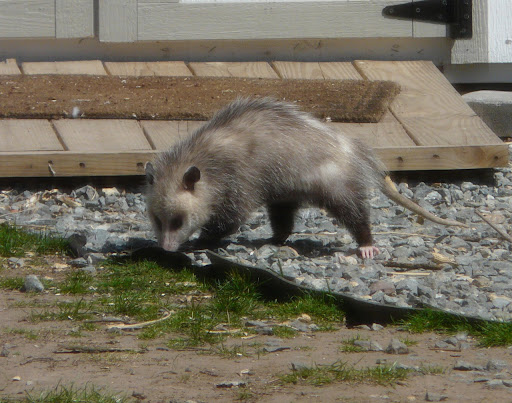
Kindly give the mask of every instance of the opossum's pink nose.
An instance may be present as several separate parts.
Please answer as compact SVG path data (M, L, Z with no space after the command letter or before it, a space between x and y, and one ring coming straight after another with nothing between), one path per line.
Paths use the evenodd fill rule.
M166 250L169 251L173 252L177 251L180 245L173 234L165 233L164 233L162 238L161 247Z

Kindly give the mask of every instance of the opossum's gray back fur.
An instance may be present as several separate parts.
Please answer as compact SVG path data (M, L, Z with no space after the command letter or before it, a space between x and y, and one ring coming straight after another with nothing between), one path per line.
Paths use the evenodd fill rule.
M155 161L155 183L162 185L162 198L165 190L173 192L186 169L195 165L201 172L201 179L198 183L197 196L204 199L204 206L214 214L226 215L238 210L247 213L262 204L287 199L317 204L323 198L344 198L349 203L358 203L362 200L351 200L350 188L365 189L376 185L380 187L383 179L383 168L369 148L357 140L345 136L291 104L267 98L255 99L238 99L221 110L208 122L168 151L161 154Z

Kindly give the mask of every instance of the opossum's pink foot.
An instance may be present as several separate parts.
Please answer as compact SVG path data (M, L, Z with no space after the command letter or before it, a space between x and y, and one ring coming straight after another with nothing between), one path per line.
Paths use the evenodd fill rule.
M372 259L377 255L381 252L380 251L377 247L373 246L363 246L358 249L360 255L363 259L367 259L368 258Z

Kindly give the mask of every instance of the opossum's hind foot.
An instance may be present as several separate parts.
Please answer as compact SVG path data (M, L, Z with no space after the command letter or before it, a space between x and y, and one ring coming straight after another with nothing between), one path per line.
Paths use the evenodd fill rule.
M272 242L274 244L280 245L284 244L293 229L295 214L298 208L298 204L291 202L270 203L267 207L273 233Z
M377 247L373 246L362 246L358 248L358 254L364 259L372 259L377 255L381 252L380 251Z

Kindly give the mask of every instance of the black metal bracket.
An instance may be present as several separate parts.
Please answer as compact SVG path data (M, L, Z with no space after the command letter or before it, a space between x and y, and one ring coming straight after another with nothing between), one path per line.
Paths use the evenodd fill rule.
M448 24L449 30L449 36L454 39L470 39L472 36L472 0L427 0L425 1L416 1L408 3L385 7L383 10L383 15L388 17L430 22Z

